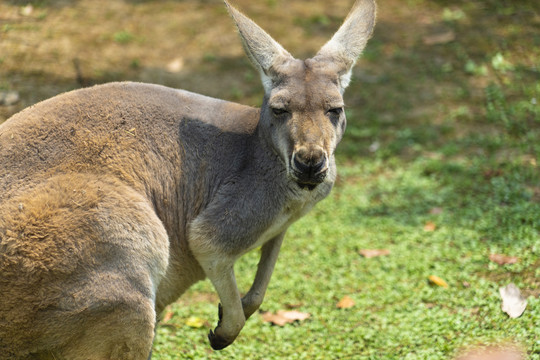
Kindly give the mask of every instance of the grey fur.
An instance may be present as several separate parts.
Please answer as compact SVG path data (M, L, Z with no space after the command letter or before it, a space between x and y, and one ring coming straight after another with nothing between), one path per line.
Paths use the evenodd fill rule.
M231 9L250 57L273 77L261 110L162 86L137 83L113 83L65 93L24 110L0 126L0 302L0 354L7 359L146 359L150 353L157 315L196 282L208 276L221 299L218 327L208 335L212 348L220 349L233 343L248 317L260 308L287 228L330 192L336 177L334 151L342 136L346 123L339 79L340 60L332 61L323 50L323 58L277 61L284 53L265 32L263 36L246 17ZM262 246L260 261L252 288L242 299L234 277L234 263L241 255ZM353 14L361 13L371 25L374 21L374 9L371 0L358 1ZM357 11L365 6L372 10Z

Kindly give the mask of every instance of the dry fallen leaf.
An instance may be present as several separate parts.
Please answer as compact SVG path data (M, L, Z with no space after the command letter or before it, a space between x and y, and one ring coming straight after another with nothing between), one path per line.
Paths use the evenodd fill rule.
M193 328L200 328L204 325L205 321L205 320L202 319L197 317L191 317L186 320L186 325Z
M285 306L287 309L295 309L303 306L305 304L301 303L286 303Z
M436 215L438 215L442 213L443 211L444 210L440 207L435 207L431 209L430 208L429 214Z
M14 91L0 91L0 105L10 106L16 104L20 99L19 93ZM15 135L11 134L10 138L13 139Z
M519 258L502 254L490 254L489 257L490 260L500 265L513 264L517 263Z
M499 169L487 169L489 170L485 170L483 174L485 179L488 180L492 179L490 178L498 177L502 175L503 175L503 170Z
M21 8L20 13L21 15L26 16L30 16L32 13L34 9L32 5L26 5L25 7Z
M454 32L451 30L450 30L440 33L439 33L427 35L422 38L424 44L427 45L431 45L444 44L455 40L456 36Z
M311 314L297 311L295 310L289 311L285 311L281 310L277 313L293 321L301 321L305 320L311 316Z
M512 318L516 318L522 315L527 305L527 300L521 293L518 287L515 284L511 283L505 287L500 288L499 292L502 299L502 303L501 307L504 312L508 314Z
M183 69L184 65L184 60L181 58L176 58L174 59L168 63L166 67L169 72L173 73L177 73L181 71Z
M164 323L168 322L173 316L173 312L171 311L167 311L163 317L162 320L163 324Z
M371 258L381 256L385 256L390 254L390 251L387 249L363 249L359 251L360 254L366 258Z
M287 323L291 322L289 320L271 312L266 312L262 313L263 322L269 322L276 325L283 326Z
M424 230L426 231L430 231L430 232L435 230L436 228L436 224L430 221L428 221L424 226Z
M268 312L262 313L263 321L272 323L279 326L283 326L288 323L291 323L295 321L302 321L312 316L308 313L305 313L294 310L290 311L280 310L275 314Z
M337 303L337 308L344 309L350 308L354 306L355 304L354 300L350 297L346 295Z
M446 281L439 277L435 275L430 275L428 278L428 279L431 283L441 287L447 288L449 287Z
M368 148L369 151L372 152L372 153L377 151L380 147L380 142L376 141L372 143Z

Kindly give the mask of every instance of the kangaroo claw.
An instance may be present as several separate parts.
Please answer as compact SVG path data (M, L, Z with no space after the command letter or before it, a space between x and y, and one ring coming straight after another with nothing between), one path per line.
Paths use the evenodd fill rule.
M209 331L208 337L211 347L215 350L219 350L223 349L232 343L230 342L216 334L211 330Z

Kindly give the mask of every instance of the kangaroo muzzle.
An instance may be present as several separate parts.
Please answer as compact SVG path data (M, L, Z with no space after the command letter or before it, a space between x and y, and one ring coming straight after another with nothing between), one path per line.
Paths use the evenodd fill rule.
M302 189L306 187L311 190L324 181L328 171L328 161L326 153L321 147L317 146L308 148L302 147L292 153L290 164L291 174Z

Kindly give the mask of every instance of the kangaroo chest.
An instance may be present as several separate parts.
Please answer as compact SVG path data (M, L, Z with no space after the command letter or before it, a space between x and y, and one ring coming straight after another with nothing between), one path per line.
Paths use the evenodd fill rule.
M317 194L305 191L302 196L286 202L281 208L278 213L273 216L270 222L250 246L245 250L249 251L259 247L288 229L290 225L310 211L319 200Z
M272 222L269 227L265 230L247 250L250 251L261 246L265 243L271 239L275 237L287 229L290 224L294 221L292 214L282 211Z

